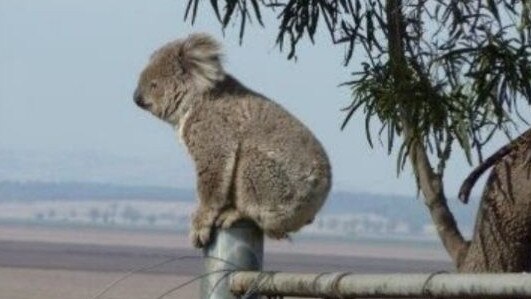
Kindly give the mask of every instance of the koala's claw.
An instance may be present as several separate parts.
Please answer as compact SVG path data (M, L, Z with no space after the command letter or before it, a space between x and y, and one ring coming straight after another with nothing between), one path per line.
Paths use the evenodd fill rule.
M220 214L216 220L216 225L217 227L226 228L230 228L233 224L239 220L243 219L244 217L238 210L230 209L232 210L227 210Z
M283 239L287 239L287 240L291 241L291 239L288 233L283 231L267 231L265 232L267 236L273 239L279 240Z
M211 234L214 227L216 216L220 213L216 211L199 207L201 208L194 212L192 216L192 220L190 232L190 240L194 247L199 248L206 247L211 240Z
M197 248L202 248L207 246L210 241L212 229L211 227L202 227L200 228L192 228L190 232L190 239L193 246Z

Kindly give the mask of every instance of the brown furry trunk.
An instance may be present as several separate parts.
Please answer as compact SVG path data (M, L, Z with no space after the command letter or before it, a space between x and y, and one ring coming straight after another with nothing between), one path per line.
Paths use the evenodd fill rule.
M460 272L519 272L531 270L531 163L528 158L531 145L525 145L518 148L509 154L496 165L489 177L483 193L473 236L468 249L461 263L457 265Z

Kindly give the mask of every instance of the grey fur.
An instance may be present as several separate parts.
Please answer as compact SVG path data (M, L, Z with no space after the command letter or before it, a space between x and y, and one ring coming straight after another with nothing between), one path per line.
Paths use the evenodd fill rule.
M331 184L331 168L325 151L313 134L297 119L275 102L247 88L222 69L219 44L208 35L194 34L187 38L168 43L153 54L149 63L141 74L135 96L137 104L175 127L194 161L197 174L197 187L199 206L192 218L191 239L196 248L204 246L210 241L212 229L217 226L228 227L240 219L250 219L257 223L269 237L279 239L288 237L288 233L296 231L313 220L328 195Z

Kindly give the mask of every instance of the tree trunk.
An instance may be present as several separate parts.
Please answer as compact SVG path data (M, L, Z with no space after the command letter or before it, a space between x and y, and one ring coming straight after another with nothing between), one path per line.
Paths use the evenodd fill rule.
M467 249L467 244L464 240L461 233L458 228L453 215L449 209L443 187L442 177L434 171L431 165L425 148L421 142L419 137L414 135L414 124L409 121L407 113L402 112L402 120L405 142L410 144L410 148L409 157L420 189L424 197L424 201L430 212L432 220L436 227L439 236L445 248L456 265L459 265ZM405 32L403 25L402 4L402 0L387 0L386 5L389 57L391 70L395 87L399 97L405 97L408 95L400 94L401 87L408 84L411 73L408 66L405 54L403 39Z

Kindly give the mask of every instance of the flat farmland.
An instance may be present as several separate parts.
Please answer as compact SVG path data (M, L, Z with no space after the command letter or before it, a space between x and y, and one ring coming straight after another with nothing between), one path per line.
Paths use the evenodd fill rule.
M12 225L0 225L0 298L21 299L66 299L93 298L109 284L129 273L135 272L105 293L101 298L156 298L168 290L202 273L201 251L190 248L186 237L182 235L156 232L90 229L78 228L58 228ZM451 271L452 267L445 254L436 244L417 244L405 242L327 242L315 240L298 240L291 242L266 242L264 270L303 272L309 273L337 271L359 273L391 273ZM197 298L198 284L194 283L163 298ZM134 271L142 268L151 268L146 271Z

